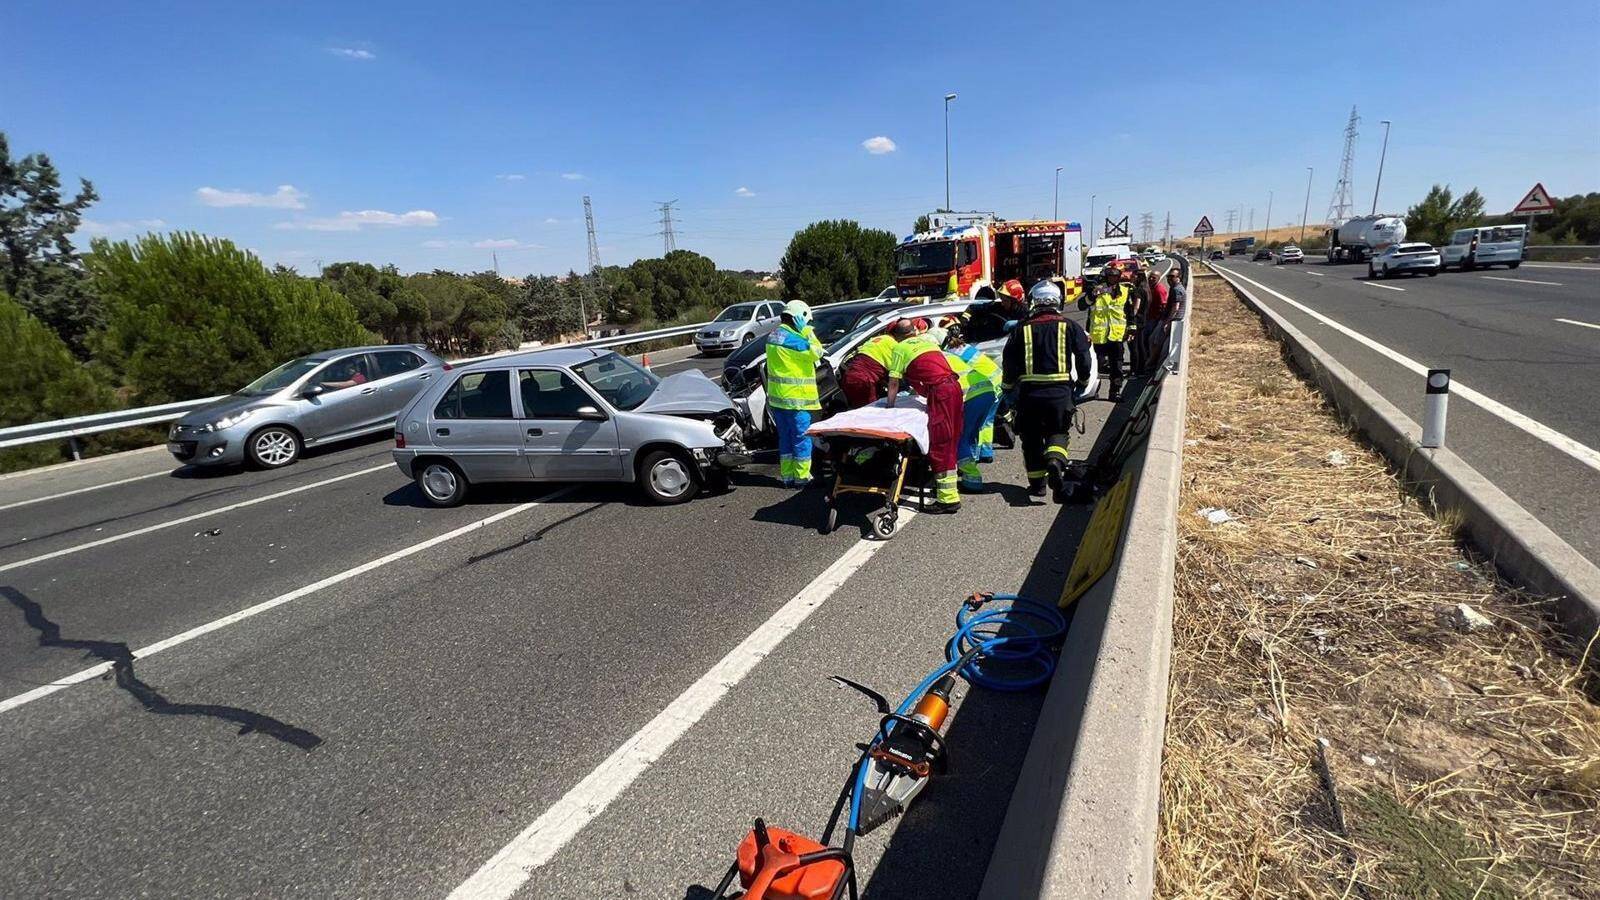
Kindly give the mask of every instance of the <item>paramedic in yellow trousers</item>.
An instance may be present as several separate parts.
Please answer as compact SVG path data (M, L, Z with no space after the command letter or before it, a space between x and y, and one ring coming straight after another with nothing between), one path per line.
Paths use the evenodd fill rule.
M811 311L806 303L791 300L784 306L779 326L768 336L766 347L766 380L767 406L777 431L782 484L787 487L803 487L811 482L812 439L805 432L811 425L812 412L821 408L816 377L816 362L822 357L824 350L810 325Z
M1109 379L1110 385L1109 401L1120 401L1123 378L1124 345L1127 335L1127 308L1130 298L1130 289L1115 270L1108 266L1106 280L1096 286L1088 298L1079 300L1079 307L1089 311L1087 332L1094 349L1101 375Z

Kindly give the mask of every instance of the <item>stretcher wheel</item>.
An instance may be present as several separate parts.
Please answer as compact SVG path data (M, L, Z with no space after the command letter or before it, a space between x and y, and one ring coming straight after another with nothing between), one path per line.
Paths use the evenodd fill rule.
M879 537L885 539L892 537L895 532L897 523L897 515L891 511L882 513L872 519L872 530Z
M837 528L838 512L838 508L829 503L826 521L821 533L825 535L833 532Z

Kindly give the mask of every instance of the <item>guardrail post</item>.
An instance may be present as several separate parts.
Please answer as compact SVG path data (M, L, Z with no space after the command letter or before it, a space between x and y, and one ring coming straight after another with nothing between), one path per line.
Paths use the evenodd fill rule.
M69 447L73 461L82 459L81 450L81 444L76 436L68 438Z
M1435 449L1443 446L1445 442L1450 376L1450 369L1433 369L1428 372L1426 383L1425 406L1422 436L1420 446L1424 448Z

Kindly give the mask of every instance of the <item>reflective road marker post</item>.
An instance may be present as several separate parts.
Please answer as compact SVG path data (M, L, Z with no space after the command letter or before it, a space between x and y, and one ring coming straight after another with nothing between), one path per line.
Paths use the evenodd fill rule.
M1421 443L1422 448L1438 448L1444 445L1446 434L1446 425L1450 377L1450 369L1430 369L1427 373L1424 418Z

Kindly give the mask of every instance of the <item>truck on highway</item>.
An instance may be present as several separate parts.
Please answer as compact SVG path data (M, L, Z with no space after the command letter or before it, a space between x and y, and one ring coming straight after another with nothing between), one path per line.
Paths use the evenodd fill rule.
M987 214L962 215L933 214L931 229L904 237L895 252L897 292L902 299L943 299L951 293L950 284L954 277L956 296L966 299L993 299L1007 280L1017 279L1026 289L1039 280L1058 275L1081 292L1083 282L1081 225L1073 221L1006 221Z
M1368 261L1377 253L1394 244L1404 241L1407 232L1404 218L1391 215L1370 215L1352 218L1337 226L1327 230L1327 261L1331 263L1353 262L1358 263Z
M1247 254L1253 249L1255 242L1255 236L1248 236L1230 239L1227 253L1229 256Z

